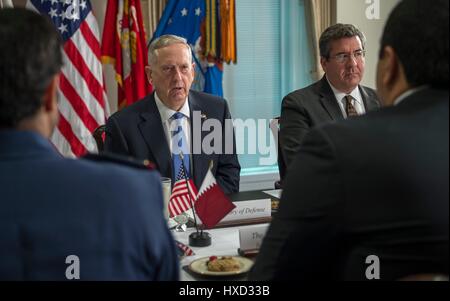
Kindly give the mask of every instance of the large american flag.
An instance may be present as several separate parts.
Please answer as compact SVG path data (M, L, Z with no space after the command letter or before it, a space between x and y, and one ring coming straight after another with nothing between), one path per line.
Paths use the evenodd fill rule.
M186 181L187 176L185 171L184 164L181 164L180 168L175 180L175 183L172 189L172 193L169 202L169 213L170 217L175 217L190 209L194 203L197 197L198 192L193 181L188 177Z
M64 65L62 69L58 96L59 102L60 122L52 137L52 141L62 154L69 157L77 157L89 152L96 152L97 148L92 134L97 127L104 124L109 111L107 101L100 57L100 37L97 22L92 12L89 0L28 0L26 7L49 16L64 40L63 51Z

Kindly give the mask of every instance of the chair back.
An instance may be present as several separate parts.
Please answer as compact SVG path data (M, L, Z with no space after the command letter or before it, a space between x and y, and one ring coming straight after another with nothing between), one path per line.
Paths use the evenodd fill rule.
M105 132L106 127L105 125L101 125L93 132L93 136L95 140L97 145L98 151L100 153L104 151Z

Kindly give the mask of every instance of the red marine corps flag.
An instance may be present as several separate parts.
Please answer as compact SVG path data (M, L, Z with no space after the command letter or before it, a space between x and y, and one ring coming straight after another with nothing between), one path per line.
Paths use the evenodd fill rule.
M141 9L141 5L139 0L108 0L102 40L102 62L106 64L110 63L114 66L116 73L116 80L118 84L118 108L119 110L141 99L151 92L152 88L146 79L145 68L148 62L146 40Z

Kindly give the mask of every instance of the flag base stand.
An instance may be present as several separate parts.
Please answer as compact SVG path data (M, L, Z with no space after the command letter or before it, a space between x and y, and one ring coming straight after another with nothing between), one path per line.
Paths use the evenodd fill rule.
M193 247L206 247L211 245L211 237L209 233L201 231L202 232L196 232L189 235L189 245Z

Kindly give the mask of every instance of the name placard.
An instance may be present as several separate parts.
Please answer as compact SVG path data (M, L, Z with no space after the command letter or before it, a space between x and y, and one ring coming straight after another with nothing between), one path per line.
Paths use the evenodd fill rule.
M236 207L226 216L222 219L221 223L243 220L248 220L269 217L271 216L271 199L262 199L260 200L242 201L233 203Z
M257 225L238 230L239 231L240 251L244 252L259 250L260 247L268 229L269 224L265 224L261 225Z

